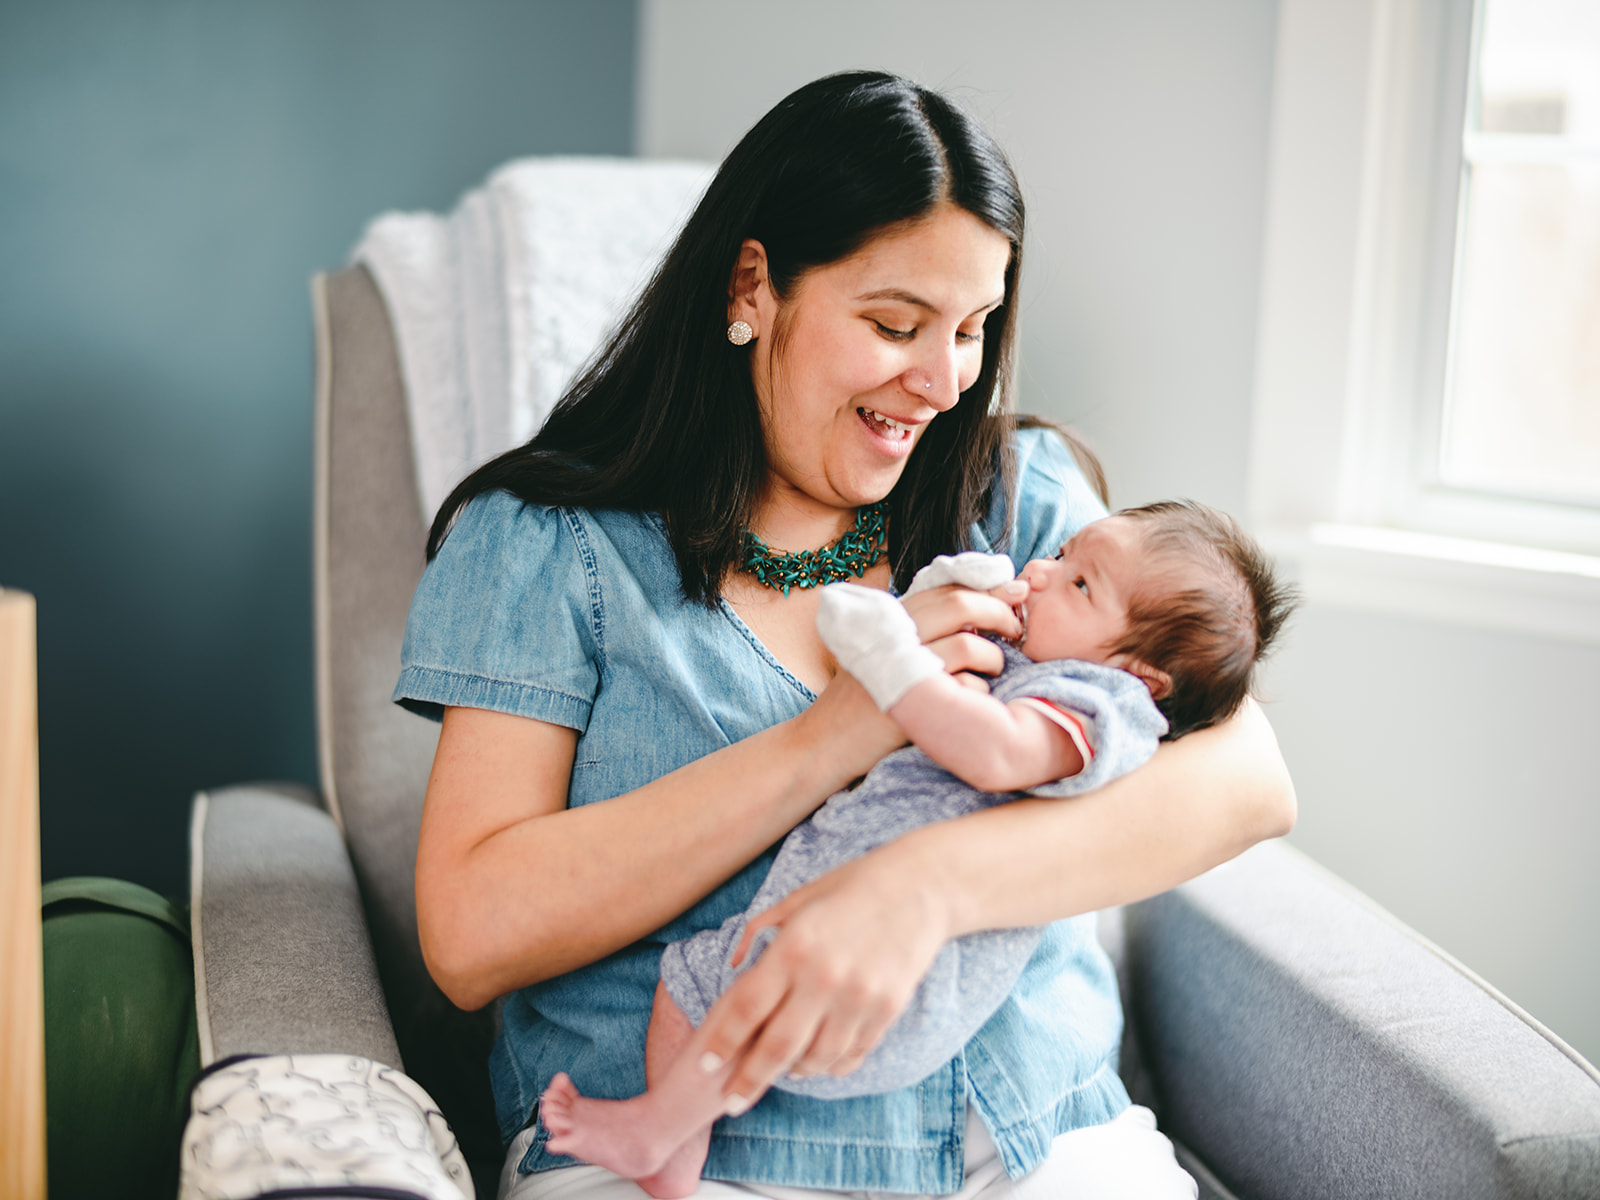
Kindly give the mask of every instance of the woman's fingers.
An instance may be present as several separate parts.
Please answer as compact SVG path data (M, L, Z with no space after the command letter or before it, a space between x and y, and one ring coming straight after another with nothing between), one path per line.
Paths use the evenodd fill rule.
M826 1011L815 988L802 988L789 972L780 969L779 956L769 952L750 970L738 977L713 1007L706 1020L708 1065L714 1070L730 1060L737 1064L724 1089L734 1112L758 1100L777 1078L787 1073L812 1044Z
M954 674L962 672L976 672L988 675L998 674L1004 668L1004 657L1000 647L988 639L974 633L960 632L927 643L928 648L943 660L947 672Z
M886 979L872 980L857 978L831 997L833 1004L823 1019L810 1046L790 1071L801 1076L824 1074L845 1075L859 1067L897 1018L909 994L889 989Z
M771 1024L775 1027L788 1021L797 1031L804 1028L804 1036L795 1040L785 1037L778 1038L770 1062L787 1061L782 1073L805 1075L826 1071L845 1051L861 1023L859 985L841 981L840 963L817 972L815 963L802 962L792 955L787 967L796 978L796 985L789 995L794 1012L791 1018L780 1012ZM778 949L779 956L788 953L785 949Z
M806 885L752 920L738 955L765 929L778 930L757 962L740 975L707 1017L703 1030L719 1062L735 1063L726 1091L752 1101L788 1071L839 1073L854 1068L879 1040L905 1006L942 944L946 918L938 888L931 885L914 857L892 854L893 845L846 864Z
M1025 579L1018 577L998 586L987 590L987 594L1000 599L1009 606L1016 608L1032 593L1032 587Z
M794 1064L789 1071L790 1076L802 1078L829 1073L835 1064L844 1057L852 1046L861 1023L859 1019L842 1019L836 1015L825 1015L808 1049Z
M740 966L757 936L765 929L780 927L787 916L805 904L808 894L807 886L790 893L773 905L748 920L743 934L730 959L730 965L736 967Z
M707 1035L701 1064L710 1072L732 1060L748 1060L756 1041L788 993L788 983L772 971L762 971L757 968L738 977L711 1008L704 1025ZM756 1090L752 1089L749 1071L730 1081L726 1091L753 1103L770 1083L770 1078ZM769 1040L765 1053L771 1056L777 1043ZM795 1058L803 1050L802 1046L796 1049ZM774 1069L771 1079L781 1072Z
M943 659L946 670L965 686L987 692L988 684L978 676L998 674L1005 666L1001 648L975 631L989 631L1005 637L1020 637L1023 625L1013 604L1020 603L1027 593L1027 584L1013 581L1014 596L1004 588L987 593L956 587L934 589L908 597L905 602L926 645Z
M785 927L747 977L767 967L795 982L736 1066L727 1090L742 1097L758 1097L781 1075L797 1071L802 1074L841 1073L845 1063L858 1065L904 1008L932 955L916 964L914 975L893 960L888 947L876 947L876 961L861 958L862 947L843 944L824 948L795 937L792 924Z
M1014 606L1026 595L1026 584L1013 602L996 595L957 587L944 587L918 593L905 599L906 609L916 622L919 634L926 644L962 630L976 630L996 633L1007 638L1021 636L1022 624Z
M876 1049L891 1026L900 1014L887 1005L875 1012L866 1014L857 1027L844 1052L826 1070L837 1076L847 1075L859 1068L872 1050Z
M830 987L831 980L809 976L779 939L743 979L764 971L795 981L737 1061L735 1069L726 1086L728 1094L756 1100L780 1077L790 1072L812 1048L827 1017L841 999Z
M790 1070L790 1074L802 1078L825 1074L842 1075L854 1069L876 1045L887 1025L878 1012L869 1010L869 1000L864 995L850 1011L835 1009L825 1015L809 1047Z

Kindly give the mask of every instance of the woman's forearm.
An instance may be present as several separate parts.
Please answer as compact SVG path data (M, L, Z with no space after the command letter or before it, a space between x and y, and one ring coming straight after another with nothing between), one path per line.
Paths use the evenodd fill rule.
M893 745L894 729L884 720L885 745L861 736L860 715L849 705L817 703L804 715L696 761L637 790L599 804L566 809L566 790L575 736L570 730L478 710L451 710L446 720L425 806L416 875L419 933L428 969L454 1003L473 1009L508 991L585 965L630 944L693 905L780 838L834 791L866 768L851 759L852 746L867 765ZM846 719L857 727L845 735Z
M1075 798L1022 800L917 831L881 850L883 868L901 874L909 887L929 889L950 938L985 929L1032 925L1145 898L1203 873L1259 841L1287 833L1295 820L1295 793L1268 721L1254 702L1227 723L1164 745L1147 765L1101 789Z

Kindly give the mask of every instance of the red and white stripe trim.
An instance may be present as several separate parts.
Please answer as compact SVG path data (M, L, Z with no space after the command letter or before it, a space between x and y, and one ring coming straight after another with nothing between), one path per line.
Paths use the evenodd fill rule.
M1088 736L1088 727L1082 715L1041 697L1020 697L1019 701L1034 708L1064 730L1077 748L1086 767L1093 759L1095 752Z

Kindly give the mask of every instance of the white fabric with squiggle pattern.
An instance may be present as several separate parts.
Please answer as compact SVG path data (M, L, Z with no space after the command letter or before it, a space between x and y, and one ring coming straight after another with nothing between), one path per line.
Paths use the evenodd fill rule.
M362 1057L328 1054L250 1057L215 1069L195 1085L183 1141L179 1200L241 1200L293 1188L417 1197L421 1200L474 1200L473 1182L452 1130L429 1095L404 1073Z

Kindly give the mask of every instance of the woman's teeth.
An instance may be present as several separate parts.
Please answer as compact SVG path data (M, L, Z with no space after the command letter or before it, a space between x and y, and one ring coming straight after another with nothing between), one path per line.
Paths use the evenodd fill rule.
M894 432L902 437L909 436L913 427L909 424L894 420L867 408L861 408L857 410L872 420L877 425L884 430Z

